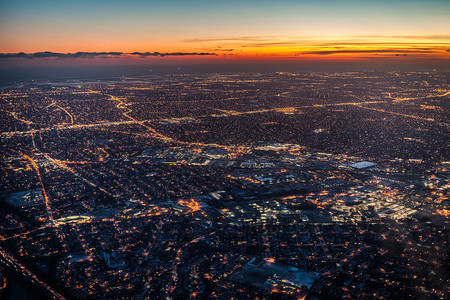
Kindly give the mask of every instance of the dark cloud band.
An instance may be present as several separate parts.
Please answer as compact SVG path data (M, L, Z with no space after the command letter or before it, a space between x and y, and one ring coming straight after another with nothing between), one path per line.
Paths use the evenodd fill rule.
M422 48L420 49L382 49L360 50L322 50L302 52L298 53L298 55L323 55L344 54L407 54L405 53L414 54L425 54L436 53L436 51L433 51L427 48Z
M135 52L131 53L128 54L132 55L135 55L143 57L156 56L162 56L160 57L169 56L206 56L217 55L214 53L201 53L195 52L190 53L180 52L166 53L154 52Z
M18 53L0 53L0 59L19 58L33 59L36 58L105 58L109 57L110 58L127 56L150 57L178 56L208 56L217 55L214 53L200 53L194 52L190 53L180 52L165 53L155 52L135 52L131 53L117 52L87 52L65 53L59 53L46 51L44 52L26 53L22 52Z

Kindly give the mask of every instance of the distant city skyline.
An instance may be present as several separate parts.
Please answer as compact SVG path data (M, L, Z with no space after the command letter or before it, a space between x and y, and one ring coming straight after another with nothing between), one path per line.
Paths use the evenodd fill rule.
M2 62L16 58L38 58L43 59L67 58L63 60L119 58L124 61L167 61L278 60L355 60L369 61L377 59L448 61L450 45L450 2L441 0L379 1L332 1L328 0L310 1L228 1L224 2L210 1L103 1L86 1L60 2L51 0L41 1L2 1L0 3L0 58ZM45 54L33 54L40 52L52 52Z

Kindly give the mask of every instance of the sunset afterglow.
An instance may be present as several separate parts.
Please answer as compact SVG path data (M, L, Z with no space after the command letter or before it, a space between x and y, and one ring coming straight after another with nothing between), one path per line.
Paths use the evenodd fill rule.
M63 54L82 52L117 53L113 55L82 55L75 58L99 58L108 59L121 57L125 60L144 59L148 61L170 61L175 56L183 56L183 60L219 61L224 60L329 60L354 59L361 60L386 59L407 60L420 59L447 60L449 56L450 41L449 24L450 5L448 1L439 0L385 1L332 1L328 0L312 1L198 1L94 1L75 1L68 3L48 0L44 1L0 2L0 37L3 42L0 48L2 60L16 57L21 58L20 53L32 54L38 52L49 52ZM171 55L136 55L135 53L162 53ZM46 59L58 57L49 55Z

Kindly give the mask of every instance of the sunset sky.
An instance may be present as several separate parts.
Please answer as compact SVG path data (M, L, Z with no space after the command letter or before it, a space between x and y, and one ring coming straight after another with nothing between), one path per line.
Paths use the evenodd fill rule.
M51 0L34 0L12 1L0 0L0 60L36 58L32 53L48 51L44 59L113 59L165 59L176 57L184 59L223 60L230 59L280 59L367 59L391 57L397 59L427 59L448 60L450 55L450 0L379 0L375 1L357 0L296 0L269 1L265 0L192 1L98 0L57 1ZM79 55L70 55L78 52L87 52ZM24 51L28 56L17 55Z

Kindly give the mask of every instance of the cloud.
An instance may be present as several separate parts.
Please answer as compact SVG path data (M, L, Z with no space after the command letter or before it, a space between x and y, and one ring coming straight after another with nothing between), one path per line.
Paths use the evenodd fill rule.
M207 42L218 42L239 41L239 42L246 41L269 41L274 39L278 37L270 36L239 36L241 37L237 37L217 38L207 38L209 37L203 38L197 38L184 40L184 42L192 43Z
M439 46L444 47L448 45L450 45L450 42L439 42L441 43L435 42L397 42L399 41L391 42L374 42L360 41L346 40L342 40L340 41L321 43L314 44L317 46L375 46L417 46L424 45L428 46L439 47Z
M231 52L235 50L230 48L231 49L225 49L221 47L219 47L216 49L213 50L216 51L221 52L219 51L227 52Z
M212 42L220 44L221 43L228 45L228 49L230 44L244 48L247 47L261 47L288 46L298 46L303 45L306 43L312 43L317 37L308 36L302 37L294 37L260 36L242 36L238 37L214 38L199 38L184 40L184 42L193 43L202 43ZM217 46L217 48L221 48L223 46Z
M298 46L304 43L301 41L293 40L295 41L288 41L264 42L260 42L250 43L246 45L242 45L241 47L266 47L285 46Z
M119 52L78 52L73 54L67 53L68 57L77 58L85 58L104 57L119 57L123 55L125 53Z
M430 50L426 48L422 48L420 49L377 49L363 50L365 49L360 50L354 49L356 50L320 50L303 52L297 53L300 55L322 55L343 54L378 54L380 53L402 55L406 53L411 53L424 54L435 53L435 51Z
M352 38L371 39L409 39L416 40L420 39L431 40L450 40L450 35L354 35L348 37Z
M118 57L124 54L121 52L87 52L65 53L59 53L46 51L44 52L26 53L22 52L18 53L0 53L0 58L27 58L31 59L36 58L84 58L107 57Z
M21 58L29 59L42 58L116 58L130 55L135 56L143 57L156 56L162 57L167 56L200 56L217 55L214 53L202 53L194 52L190 53L180 52L165 53L155 52L135 52L131 53L117 52L87 52L65 53L60 53L54 52L47 51L43 52L27 53L22 52L16 53L0 53L0 59Z
M165 56L212 56L216 55L215 53L211 53L205 52L206 53L200 52L194 52L190 53L180 52L164 53L156 52L133 52L128 54L132 55L136 55L141 57L158 56L164 57Z

